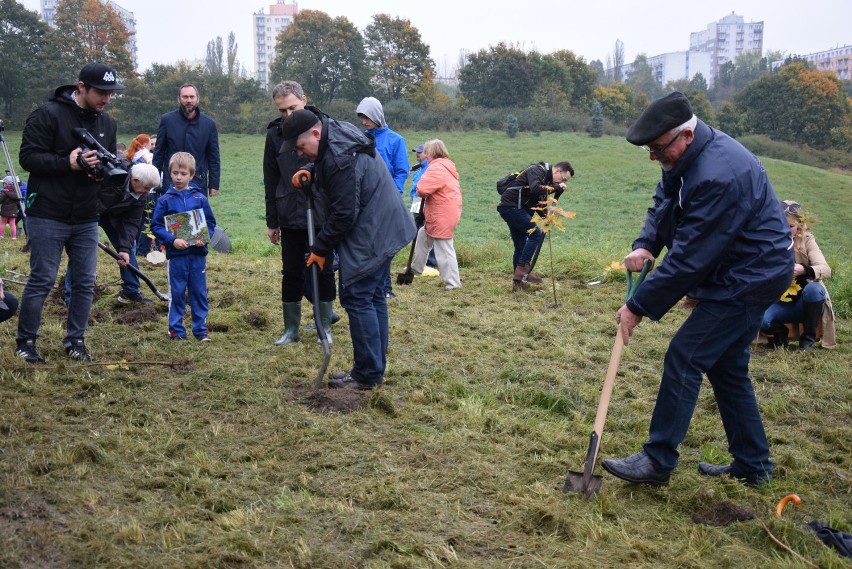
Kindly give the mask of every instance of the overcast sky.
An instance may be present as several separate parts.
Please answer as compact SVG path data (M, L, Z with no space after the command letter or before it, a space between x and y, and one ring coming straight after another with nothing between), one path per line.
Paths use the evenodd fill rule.
M345 16L362 32L376 13L409 19L431 51L439 72L455 67L461 50L475 52L503 41L530 50L549 53L559 49L569 49L589 62L596 59L605 63L617 39L624 43L625 62L632 62L637 54L655 55L688 49L690 32L703 31L708 24L734 12L748 22L764 21L764 51L779 50L789 54L807 54L845 45L852 45L852 0L734 0L727 2L639 2L635 0L583 0L570 2L551 0L482 3L462 0L433 0L429 2L403 2L399 0L369 0L362 2L347 0L305 0L298 3L300 9L320 10L332 17ZM252 14L263 9L268 13L270 1L236 0L210 0L177 2L164 0L117 0L118 4L136 15L139 71L147 70L153 63L173 63L180 59L204 59L208 42L220 36L227 46L227 36L234 31L238 45L237 58L243 67L253 71ZM30 10L40 11L40 0L22 0Z

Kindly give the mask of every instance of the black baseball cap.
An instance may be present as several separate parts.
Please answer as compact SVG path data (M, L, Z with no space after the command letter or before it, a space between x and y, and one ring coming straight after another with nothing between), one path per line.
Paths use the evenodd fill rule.
M317 115L307 109L300 109L292 113L283 121L281 129L282 135L284 139L284 150L290 150L294 148L296 139L302 134L321 122Z
M117 81L117 71L108 65L101 63L89 63L82 68L77 79L90 87L105 91L111 91L124 90L125 86Z

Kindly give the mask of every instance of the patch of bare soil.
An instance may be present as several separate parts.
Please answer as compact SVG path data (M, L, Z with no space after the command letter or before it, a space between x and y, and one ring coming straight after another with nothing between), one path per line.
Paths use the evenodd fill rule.
M40 498L31 496L18 498L13 496L0 507L0 536L14 536L17 543L26 542L29 546L25 560L25 567L42 568L57 568L66 566L67 555L51 536L64 532L66 525L60 512Z
M721 527L729 525L736 522L754 519L755 513L730 502L724 501L714 504L704 512L696 512L692 514L692 522L712 526Z
M286 388L291 394L293 400L320 414L336 413L349 413L360 410L365 407L371 392L345 388L341 389L330 389L325 386L314 392L310 383Z
M123 312L114 316L114 322L122 324L137 324L145 322L157 322L161 316L153 306L142 306L144 307Z
M266 318L262 315L252 311L245 315L245 321L250 325L255 328L262 328L266 326L267 322Z

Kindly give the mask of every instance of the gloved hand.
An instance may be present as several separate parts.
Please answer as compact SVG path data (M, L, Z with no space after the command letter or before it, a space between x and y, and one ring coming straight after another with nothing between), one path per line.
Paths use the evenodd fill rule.
M324 267L325 261L325 257L317 255L315 252L311 252L307 258L306 262L306 266L309 267L313 264L316 263L320 271L322 271Z
M417 228L419 228L423 226L425 222L425 214L421 211L420 213L416 214L414 220Z

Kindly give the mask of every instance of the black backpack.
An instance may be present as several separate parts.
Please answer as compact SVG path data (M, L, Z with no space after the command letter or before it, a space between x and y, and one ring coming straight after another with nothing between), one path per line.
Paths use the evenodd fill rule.
M528 167L521 171L511 173L498 180L496 183L496 187L498 194L502 195L507 189L514 187L522 187L515 184L518 177L532 167L537 166L541 167L547 170L551 166L544 162L539 162L528 166Z

